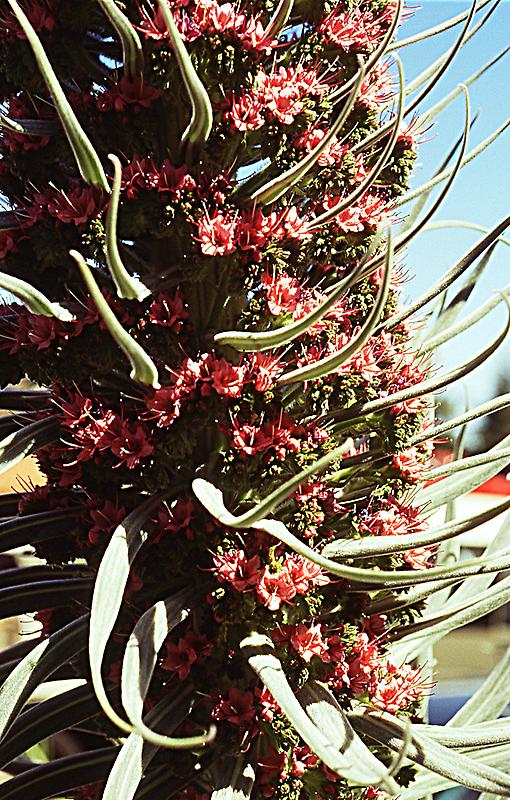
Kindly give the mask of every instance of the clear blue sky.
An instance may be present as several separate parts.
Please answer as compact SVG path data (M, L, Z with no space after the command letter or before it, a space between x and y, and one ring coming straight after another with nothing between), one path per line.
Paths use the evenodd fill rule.
M492 227L510 212L510 128L493 145L464 169L435 219L461 219ZM473 232L454 230L442 230L423 234L410 246L405 262L414 279L406 286L405 292L409 298L417 297L470 247L480 235ZM421 110L425 111L502 50L510 44L510 2L504 0L486 25L461 51L447 73L431 95L423 103ZM470 88L472 112L479 110L479 118L471 132L469 149L477 145L510 116L510 53ZM430 177L462 130L464 109L463 99L458 98L442 115L428 135L432 139L421 146L417 168L411 184L418 186ZM438 351L438 359L447 366L452 366L483 347L504 322L505 312L498 309L467 334L457 338ZM460 30L459 25L452 30L401 50L407 80L412 79L450 47ZM456 15L471 6L464 0L422 0L420 9L401 27L399 38L404 38ZM473 405L490 397L498 374L505 371L510 378L510 341L506 346L466 380ZM495 291L510 282L510 248L499 244L486 272L473 293L468 309L473 310ZM448 395L453 402L464 402L459 385Z

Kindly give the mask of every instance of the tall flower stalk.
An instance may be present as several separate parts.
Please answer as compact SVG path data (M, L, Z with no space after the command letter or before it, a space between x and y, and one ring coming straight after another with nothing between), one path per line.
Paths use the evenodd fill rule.
M4 387L28 376L40 389L2 391L1 470L34 453L47 482L1 498L0 550L31 544L39 562L0 574L0 609L4 616L33 612L41 626L40 638L14 647L1 656L0 758L8 767L35 743L63 730L88 729L94 736L90 749L25 771L0 787L0 798L73 798L213 800L401 797L410 800L458 783L494 795L510 796L510 781L503 768L509 737L506 722L494 722L507 701L489 677L480 708L471 700L446 731L424 724L424 701L434 690L434 678L421 653L443 635L503 604L510 598L509 578L492 582L510 563L507 525L482 558L458 563L454 537L507 509L509 502L469 519L431 524L430 515L510 464L510 438L483 455L431 467L433 440L509 403L508 394L443 425L434 421L434 393L482 364L507 337L510 321L490 344L446 374L435 367L432 352L495 307L492 300L472 317L460 319L463 303L509 220L484 233L478 244L412 307L400 306L404 248L429 222L470 153L468 142L471 115L466 85L428 112L422 105L457 53L498 4L478 2L450 23L459 30L454 47L407 88L395 38L407 12L400 0L319 2L258 0L242 6L210 0L109 1L5 0L1 15L1 171L6 210L0 217L1 287L16 298L2 307L0 349ZM436 180L440 194L426 207L432 184L409 194L407 184L420 142L438 109L463 94L465 114L458 145ZM49 687L48 679L58 679L59 692L27 710L29 695ZM423 334L418 312L436 299L433 329ZM407 216L397 209L417 195L418 203Z

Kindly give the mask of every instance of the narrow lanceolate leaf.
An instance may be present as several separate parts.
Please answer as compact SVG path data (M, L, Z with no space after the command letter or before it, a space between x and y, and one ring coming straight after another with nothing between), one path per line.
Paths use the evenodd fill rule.
M172 749L195 749L203 746L213 739L215 732L214 728L207 734L192 737L176 738L156 733L143 722L143 709L145 700L156 664L159 651L168 635L174 628L188 617L196 591L185 590L164 601L159 601L140 617L128 641L123 659L121 689L124 709L135 731L146 741L156 746Z
M336 559L343 558L354 559L407 551L410 547L415 548L438 543L456 537L493 519L510 509L510 497L490 509L460 521L456 520L438 528L415 534L396 534L391 536L372 536L359 539L336 539L327 543L321 552L325 557Z
M510 796L510 778L501 771L478 763L469 757L458 752L453 752L418 731L412 725L411 730L411 740L406 757L429 770L456 781L459 784L480 791L500 791L506 796ZM406 732L406 723L383 711L372 712L368 710L362 715L351 717L355 729L365 734L378 743L396 750L401 748Z
M2 737L35 689L49 676L63 664L68 664L72 657L85 648L85 634L88 624L88 615L84 615L37 644L19 663L8 676L0 688L0 737Z
M0 409L12 411L28 411L48 405L52 394L47 390L35 390L7 389L0 391Z
M439 34L446 31L455 26L464 22L470 13L471 9L468 10L437 25L406 38L395 42L388 48L388 52L406 47L410 45ZM490 0L481 0L477 6L476 11L480 11L492 1Z
M167 0L158 0L158 4L161 11L168 31L180 72L184 82L192 107L192 116L189 124L182 137L183 145L189 144L195 147L201 147L208 139L212 128L213 118L212 106L206 90L197 73L189 56L182 38L178 30L171 10Z
M143 75L144 61L143 50L139 36L129 20L120 9L115 0L98 0L101 7L115 29L121 41L123 52L123 56L124 72L129 78L132 81Z
M102 800L133 800L135 793L138 798L137 790L147 768L159 749L156 745L147 743L138 733L131 733L124 743L109 774L102 796ZM147 725L162 727L166 733L172 733L189 714L192 707L192 685L180 683L175 692L170 693L148 713L146 720Z
M36 581L32 583L16 585L0 589L0 619L8 618L49 608L68 606L84 603L89 598L92 582L90 578L71 578L67 579L44 581Z
M510 718L505 718L454 728L444 726L418 723L414 726L415 730L447 747L455 748L462 747L480 747L506 743L510 743Z
M277 37L288 21L291 15L294 4L294 0L280 0L278 5L264 32L263 39L273 39Z
M467 476L453 476L445 479L422 490L419 496L420 503L426 503L427 510L431 511L454 499L474 490L483 483L498 474L510 461L510 456L506 456L501 461L497 460L472 469ZM488 454L494 455L506 449L510 444L510 435L508 435L495 446L489 450Z
M49 417L30 424L7 436L0 442L0 475L19 463L27 456L58 439L60 430L58 421L53 417Z
M262 204L273 203L284 195L288 190L302 179L314 166L322 153L334 138L338 136L354 106L361 86L365 78L365 69L362 61L361 63L355 83L347 101L331 128L315 148L291 168L281 175L275 178L254 192L250 198L254 202Z
M38 290L29 283L25 281L2 272L0 272L0 288L12 294L24 303L29 310L33 313L56 318L63 322L69 322L74 319L73 315L66 309L57 303L53 303L47 299L43 293Z
M365 193L375 181L389 159L393 151L399 135L404 112L404 77L402 65L399 59L396 59L399 76L399 93L397 111L395 118L390 124L389 129L391 133L386 144L365 179L346 197L342 199L334 206L311 221L309 229L314 230L331 221L340 213L347 208L355 204Z
M10 727L8 736L0 743L0 766L3 766L24 753L37 743L61 731L68 729L93 717L100 712L100 708L90 686L84 685L61 694L33 707L22 713Z
M406 586L453 578L458 579L472 575L486 574L503 571L510 563L510 547L497 552L490 558L481 558L465 561L459 565L434 567L424 571L404 570L397 572L356 568L342 565L323 556L315 551L290 532L282 521L273 519L260 519L248 525L245 521L239 524L239 518L233 515L225 508L221 491L203 479L196 479L193 483L193 490L197 498L213 517L225 526L235 528L250 527L265 532L274 537L296 552L332 574L350 581L354 584L362 584L366 588Z
M387 252L383 279L374 304L360 332L346 345L336 353L285 374L276 382L280 385L317 379L333 372L353 358L366 344L379 322L387 302L390 282L393 254L391 229L388 229Z
M0 785L0 800L43 800L67 794L71 790L104 780L107 776L113 762L119 751L119 747L115 746L83 752L79 754L53 760L47 764L34 767Z
M84 180L108 192L109 188L105 174L99 158L90 141L81 126L70 104L65 95L37 34L27 17L16 0L8 0L9 5L23 30L35 56L39 68L47 87L53 98L56 110L74 154L80 172Z
M433 481L463 471L471 469L498 461L502 461L502 467L506 466L510 457L510 448L492 451L459 459L434 468L423 473L422 478L425 481Z
M55 509L57 510L16 517L0 523L0 553L27 545L61 536L68 532L71 524L76 522L77 516L76 509ZM6 572L2 572L2 576L5 581Z
M20 586L31 583L37 580L51 581L52 580L59 580L63 578L90 577L90 571L87 575L88 568L77 565L70 564L64 565L50 565L42 563L30 566L15 567L0 571L0 586L2 589L10 586Z
M225 756L219 766L219 777L215 785L211 796L211 800L249 800L255 779L255 773L252 761L255 748L253 745L251 750L236 757L232 756Z
M114 166L114 176L112 190L106 220L106 253L107 263L119 297L123 299L135 299L141 302L150 294L150 290L137 278L129 274L122 261L119 250L117 236L117 228L118 210L122 177L122 169L120 161L116 155L109 153L109 158Z
M416 445L428 440L437 438L448 431L475 419L478 419L510 406L510 392L499 396L488 402L476 407L461 415L446 421L446 422L428 429L422 433L417 435L412 439L411 444Z
M386 321L384 328L391 329L414 314L449 288L460 276L464 274L479 256L483 254L498 238L501 234L510 224L510 214L484 236L440 279L412 304Z
M133 728L120 717L111 705L106 694L101 673L104 654L121 607L125 588L134 559L148 537L147 525L151 514L161 500L157 498L151 498L129 514L115 530L99 566L92 600L89 639L89 658L92 682L98 700L104 712L116 726L130 734Z
M318 728L315 722L299 702L291 688L281 664L275 654L273 643L267 636L253 632L240 643L241 650L251 667L269 691L301 737L328 767L342 777L358 785L368 785L381 786L389 795L398 793L399 787L388 774L387 768L373 756L369 760L365 754L363 759L353 759L351 737L342 716L342 729L332 730L330 705L327 712L318 699L314 700L309 696L304 702L311 707L311 713L321 724L322 730Z
M77 263L89 291L107 328L115 341L123 351L130 362L132 369L130 375L131 379L156 388L160 387L156 365L145 351L121 325L102 294L88 266L80 253L71 249L70 254Z
M316 680L308 680L298 694L299 701L312 721L323 735L335 745L352 765L362 765L378 777L378 782L385 786L386 790L391 793L395 786L388 773L388 769L376 758L354 731L345 712L340 706L331 691L323 684Z

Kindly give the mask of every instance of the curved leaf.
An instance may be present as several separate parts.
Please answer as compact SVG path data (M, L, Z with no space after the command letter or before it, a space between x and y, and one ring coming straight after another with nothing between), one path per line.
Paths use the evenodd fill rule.
M0 800L45 800L68 792L73 789L82 787L105 779L118 752L119 747L107 747L57 759L46 764L35 767L15 777L0 785Z
M455 26L464 22L472 10L468 10L437 25L399 41L397 41L388 48L388 52L408 46L439 34L446 31ZM483 0L476 7L477 12L483 9L492 0Z
M4 552L18 547L40 541L44 541L60 535L66 530L61 527L69 522L76 520L80 513L75 509L56 509L56 510L16 517L0 523L0 552Z
M51 393L47 390L37 390L5 389L0 391L0 407L2 410L17 411L26 411L38 408L47 404L51 397Z
M75 319L73 315L66 309L59 304L50 302L43 293L38 290L29 283L13 276L0 272L0 288L12 294L23 302L32 313L56 318L64 322L69 322Z
M40 684L57 669L63 664L68 663L73 656L85 649L86 645L85 633L87 629L89 619L88 615L84 615L42 641L34 647L30 651L12 671L0 688L0 737L2 737L18 713L36 688Z
M189 56L182 38L178 30L171 10L167 0L158 0L158 4L163 16L170 38L182 78L192 105L192 116L189 124L181 139L182 144L189 144L195 147L201 147L208 139L212 128L213 118L212 106L206 90L197 73Z
M89 645L89 658L92 682L98 700L104 712L115 725L127 733L132 733L133 727L120 718L109 702L103 683L101 672L104 654L120 610L131 567L137 554L147 539L148 535L146 526L151 514L160 502L161 496L149 499L129 514L115 530L98 569L91 606Z
M144 740L159 747L178 749L199 748L211 741L215 734L214 727L207 735L183 738L175 738L156 733L143 722L143 706L157 661L158 653L171 630L188 617L197 591L186 589L166 600L157 602L142 615L136 624L126 646L123 660L121 685L123 706L133 728Z
M225 756L219 766L219 777L215 784L213 791L211 795L211 800L249 800L255 779L255 773L251 758L254 749L253 745L251 749L248 753L241 753L238 757L229 756Z
M280 662L276 656L273 644L267 636L253 632L240 643L241 651L254 671L269 691L304 741L319 757L327 767L345 779L362 786L379 785L389 794L396 794L400 788L388 774L387 768L366 750L353 742L354 735L343 714L341 715L342 727L336 729L331 717L338 726L338 708L326 701L312 689L304 695L304 701L310 713L306 712L294 694ZM321 724L322 731L316 726L314 718Z
M129 360L132 367L130 375L131 379L154 388L160 388L156 366L152 360L145 351L121 325L102 294L88 266L79 251L71 250L70 254L77 264L97 308L110 334Z
M289 20L294 6L294 0L280 0L275 10L273 15L264 31L262 39L269 39L276 38Z
M55 441L59 438L60 427L58 421L53 417L48 417L30 424L7 436L0 442L0 475L19 463L27 456Z
M124 71L128 78L132 81L143 75L144 63L143 51L140 39L136 31L129 20L122 12L114 0L98 0L101 7L115 29L121 41L123 52L123 57Z
M122 174L121 162L115 154L109 154L109 158L114 166L114 176L112 190L106 218L106 251L107 263L119 297L123 299L135 299L142 302L150 294L150 290L137 278L130 275L126 269L120 256L117 239L117 223Z
M412 438L411 445L416 445L428 440L437 438L448 431L475 419L481 418L506 407L510 404L510 392L499 396L488 402L476 407L457 417L455 417L439 425L430 428Z
M108 192L109 189L105 174L98 156L84 131L63 91L37 34L30 22L16 0L7 0L18 22L23 30L36 59L39 69L48 89L54 99L55 107L70 145L72 149L80 172L84 180Z
M71 606L76 603L80 604L88 599L92 583L91 578L70 578L45 581L39 581L27 584L16 585L0 589L0 619L3 619L54 607Z

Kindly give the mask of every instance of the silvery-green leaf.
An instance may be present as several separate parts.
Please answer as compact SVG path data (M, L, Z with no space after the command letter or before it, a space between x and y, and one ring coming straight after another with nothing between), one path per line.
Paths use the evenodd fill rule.
M144 59L143 50L139 36L130 21L120 9L115 0L98 0L101 7L115 29L121 41L123 52L123 58L124 72L132 82L133 81L143 75L144 63Z

